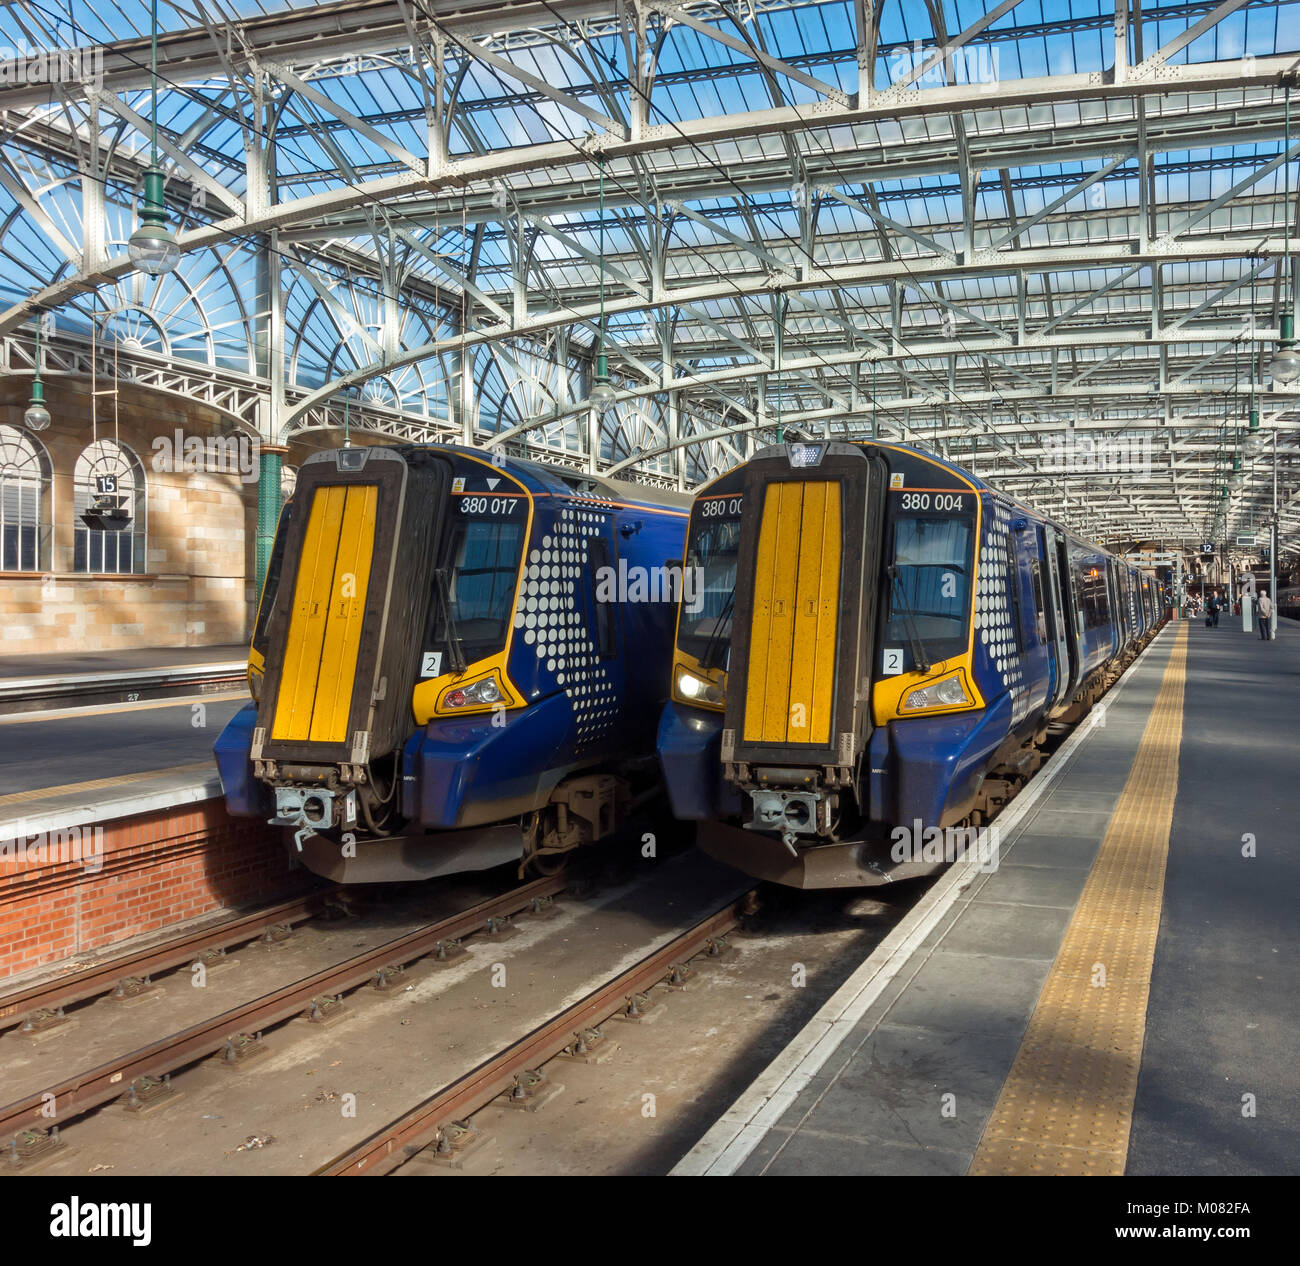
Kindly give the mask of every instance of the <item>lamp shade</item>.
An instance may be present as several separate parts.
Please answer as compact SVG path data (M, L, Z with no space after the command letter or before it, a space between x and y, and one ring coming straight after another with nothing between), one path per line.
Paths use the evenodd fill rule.
M610 382L607 356L602 352L597 356L595 378L589 397L591 405L601 414L606 413L616 400L616 393Z
M163 199L163 173L157 166L150 166L144 173L144 193L140 215L140 223L128 240L128 253L133 264L150 275L160 275L173 271L179 263L180 251L174 234L169 227Z
M1269 366L1271 378L1277 383L1290 384L1300 379L1300 354L1294 346L1280 346L1273 356Z
M51 416L44 403L43 394L43 384L38 376L33 383L29 403L23 418L24 423L31 431L43 431L50 425Z
M141 224L131 235L128 241L128 253L133 264L150 275L154 276L172 272L179 264L180 252L174 235L166 225Z
M25 425L32 431L43 431L50 425L51 416L47 409L40 402L33 402L25 411L23 419Z

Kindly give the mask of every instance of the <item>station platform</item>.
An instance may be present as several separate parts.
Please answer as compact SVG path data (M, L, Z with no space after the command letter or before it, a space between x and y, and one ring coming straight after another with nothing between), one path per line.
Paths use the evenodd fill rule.
M248 698L247 687L209 695L0 716L0 824L9 819L12 811L22 805L24 815L40 802L72 795L82 797L114 792L119 784L174 767L202 763L215 776L212 745L221 729Z
M1123 1174L1241 1175L1294 1173L1300 1153L1300 1071L1293 1042L1300 989L1299 848L1300 788L1293 746L1300 707L1300 628L1284 622L1270 643L1225 615L1216 629L1197 621L1168 625L998 821L996 866L969 857L943 872L908 916L673 1171L678 1174Z
M244 689L248 650L243 644L196 647L139 649L116 652L89 652L56 656L0 656L0 719L17 714L35 714L52 719L69 710L83 710L100 705L128 704L188 695L205 695Z
M218 732L249 696L245 676L247 651L243 643L192 647L156 648L50 656L7 655L0 658L0 839L54 829L64 822L92 823L209 797L216 782L211 746Z
M280 838L261 821L228 817L211 747L226 723L249 698L243 645L181 648L58 657L5 657L0 666L0 981L155 933L182 921L296 890L315 879L292 871Z
M145 648L111 651L93 651L54 655L28 654L0 656L0 686L15 679L55 677L71 678L93 675L209 665L237 665L242 670L248 655L247 645L243 642L197 646Z

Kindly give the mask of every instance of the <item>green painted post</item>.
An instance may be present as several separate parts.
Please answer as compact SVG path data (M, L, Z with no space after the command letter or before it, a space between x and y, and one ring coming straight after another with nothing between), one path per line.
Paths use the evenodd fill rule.
M261 593L269 563L282 504L281 491L281 481L283 449L264 445L260 447L258 489L256 551L256 569L257 591Z

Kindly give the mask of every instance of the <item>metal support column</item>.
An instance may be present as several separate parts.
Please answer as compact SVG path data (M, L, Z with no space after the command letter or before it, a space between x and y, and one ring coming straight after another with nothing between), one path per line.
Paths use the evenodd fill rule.
M255 560L257 586L259 594L264 584L282 504L281 489L282 459L287 448L263 444L260 449L259 462L256 550Z
M1275 424L1273 431L1273 481L1272 518L1270 528L1269 573L1269 594L1272 605L1269 638L1276 638L1278 614L1277 567L1277 554L1279 541L1278 524L1279 513L1278 506L1278 429Z

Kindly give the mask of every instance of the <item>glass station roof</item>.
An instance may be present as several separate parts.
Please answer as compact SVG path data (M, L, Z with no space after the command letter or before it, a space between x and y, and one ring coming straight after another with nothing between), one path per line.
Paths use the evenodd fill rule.
M1279 445L1285 503L1294 489L1298 391L1267 374L1288 297L1284 263L1295 250L1300 148L1287 97L1300 44L1300 2L1155 3L1132 0L847 0L645 0L363 0L359 3L157 2L156 154L185 255L177 272L153 280L127 268L124 243L137 222L141 175L154 156L149 3L19 0L0 9L0 334L26 348L40 312L72 348L94 333L134 355L259 391L284 382L283 430L336 424L345 399L367 427L394 435L445 435L688 488L775 438L777 423L817 434L893 436L933 447L1082 528L1114 539L1187 542L1255 520L1271 506L1271 470L1252 454L1240 489L1227 484L1253 401ZM1047 475L1044 439L1150 439L1152 470ZM593 427L587 400L595 351L604 344L620 399Z

